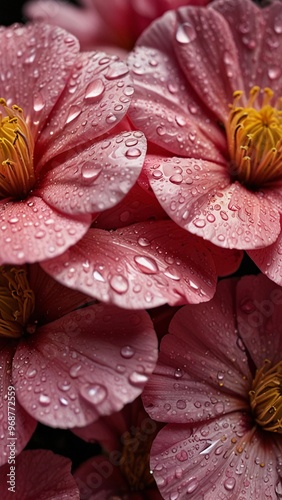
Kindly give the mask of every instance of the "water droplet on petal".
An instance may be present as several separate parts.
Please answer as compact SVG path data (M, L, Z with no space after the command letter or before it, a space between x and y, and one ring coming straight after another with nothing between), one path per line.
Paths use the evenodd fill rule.
M134 349L130 346L128 345L121 347L120 353L123 358L129 359L133 357L135 353Z
M76 364L72 365L69 372L71 377L74 378L78 377L80 373L82 367L83 366L79 364Z
M140 270L141 271L146 274L154 274L158 272L159 270L158 266L155 260L150 257L143 256L139 255L141 256L134 256L134 260Z
M192 493L197 489L198 485L199 484L197 479L194 477L193 477L189 479L187 483L187 493Z
M33 97L33 106L35 111L38 112L42 110L45 106L45 102L40 94L35 94Z
M148 377L146 374L135 372L134 372L130 374L129 379L130 383L134 385L139 385L139 384L143 385L144 384L148 381Z
M138 244L143 247L149 246L150 245L150 241L146 238L145 237L141 237L139 238L138 239Z
M281 74L281 68L277 66L273 67L269 67L267 72L269 77L271 80L275 80L279 78Z
M235 478L231 477L229 478L227 478L224 482L224 486L226 490L231 491L234 489L236 483Z
M113 290L118 293L121 294L125 293L128 289L128 279L121 275L114 275L110 280L110 285Z
M121 63L116 63L110 67L109 68L105 76L106 79L111 80L119 78L128 74L129 70L127 66L124 63L120 62Z
M78 117L81 113L81 109L76 105L72 105L69 110L66 121L66 125L67 124L71 122Z
M51 401L50 397L46 396L48 395L40 394L39 399L39 403L43 406L49 406L51 402Z
M141 156L141 152L140 149L136 148L131 148L126 151L125 156L128 158L137 158Z
M85 93L85 99L88 99L95 100L100 98L105 90L105 86L103 82L99 77L98 79L91 82L87 85Z
M107 395L107 389L103 386L99 384L85 384L85 385L81 387L80 391L82 396L88 401L91 403L95 404L99 404L104 401Z
M176 34L176 39L179 43L184 44L190 43L190 42L194 41L196 37L196 33L195 29L192 24L188 23L190 22L186 22L178 26L178 28Z
M87 182L92 182L98 178L102 171L101 167L98 167L91 162L90 161L84 163L81 168L81 175L83 180Z

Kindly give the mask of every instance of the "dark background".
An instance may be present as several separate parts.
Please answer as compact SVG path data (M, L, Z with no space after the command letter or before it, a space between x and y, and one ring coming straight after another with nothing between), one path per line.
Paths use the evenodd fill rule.
M22 11L23 4L28 2L25 0L1 0L0 17L0 25L5 25L7 26L15 22L26 22L27 19L23 16ZM73 0L68 0L68 3L79 4L79 1Z

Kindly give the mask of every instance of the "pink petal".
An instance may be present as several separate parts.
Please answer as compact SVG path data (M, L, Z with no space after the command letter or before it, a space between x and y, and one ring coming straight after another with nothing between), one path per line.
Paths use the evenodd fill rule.
M258 432L253 435L252 422L244 415L237 412L227 416L201 425L194 428L187 425L169 425L160 431L152 446L151 455L151 466L156 481L164 500L191 498L191 500L208 499L220 499L231 500L243 498L247 500L260 500L264 498L277 498L277 492L281 490L281 485L278 471L282 448L281 435L275 443L273 438L262 440L262 436Z
M0 264L10 263L15 264L30 263L50 258L64 252L66 248L75 243L82 237L87 230L91 222L91 216L86 214L70 218L54 210L50 207L40 198L36 196L31 196L25 200L17 202L8 202L5 200L0 201L0 229L1 235Z
M229 113L229 104L233 102L233 94L234 90L242 89L243 83L240 67L240 57L229 28L223 16L219 15L215 10L189 7L178 10L176 14L177 19L175 29L175 35L171 39L177 59L188 81L203 103L220 121L224 123Z
M129 110L130 117L136 127L144 132L149 140L180 156L203 157L211 160L218 161L220 157L220 151L226 151L226 140L219 127L212 122L207 120L207 111L201 109L201 103L185 79L177 61L172 46L172 40L174 36L176 21L176 14L170 11L153 25L142 35L134 52L129 55L128 63L131 70L135 90L132 100L132 105ZM219 147L219 153L216 148L215 144Z
M89 52L80 54L64 92L50 115L48 123L42 132L37 145L35 153L39 155L37 169L51 160L51 164L49 168L53 168L54 156L79 146L95 139L111 130L125 115L129 106L131 96L133 92L128 67L115 56L109 56L103 53ZM59 165L56 159L55 166ZM75 150L71 154L79 152ZM107 156L107 150L104 154Z
M13 361L13 380L20 403L33 417L47 425L65 428L89 424L102 415L108 415L119 410L139 395L153 370L157 359L157 339L148 315L144 311L133 312L100 305L94 305L76 311L56 321L38 329L35 335L31 336L19 345ZM38 385L37 373L40 374L40 384Z
M162 208L154 195L141 187L137 182L123 199L116 205L112 208L104 211L95 219L94 227L108 230L123 227L131 224L145 221L151 219L167 219L167 214ZM140 176L138 180L139 183Z
M113 207L123 198L135 183L142 168L146 151L146 140L141 132L125 132L115 137L99 141L79 153L79 162L76 154L64 161L47 173L39 190L43 199L57 210L64 213L75 214L95 213Z
M252 378L247 362L246 356L241 344L238 340L234 318L234 295L235 281L226 280L219 283L217 292L214 298L206 304L188 305L180 309L172 319L169 329L171 334L164 337L161 343L159 359L155 370L144 390L142 397L144 405L151 418L162 421L183 423L209 419L235 410L248 408L248 402L246 397Z
M179 225L192 233L207 239L216 245L227 248L246 249L251 249L269 245L275 241L280 233L280 216L270 197L262 192L252 192L237 182L231 183L226 165L213 163L207 161L178 158L161 158L157 159L147 158L145 168L151 186L162 206L173 220Z
M15 25L9 28L2 28L0 32L0 45L4 48L1 53L0 71L2 75L0 86L0 95L7 100L8 105L15 104L23 108L24 113L29 125L34 132L41 129L63 90L68 80L76 57L79 50L78 42L73 36L59 28L41 24L24 26Z
M268 278L272 280L276 283L281 286L282 284L282 258L281 260L282 252L282 233L280 233L277 240L273 244L266 247L253 250L249 250L247 253L257 266Z
M214 293L216 280L213 263L210 252L204 246L202 241L183 231L171 221L153 221L133 225L113 232L104 231L99 229L90 229L84 238L60 257L42 263L43 269L61 283L69 287L74 288L105 302L113 303L121 307L138 309L155 307L165 303L172 305L187 303L196 303L210 299Z
M244 82L242 90L251 88L254 85L258 85L262 88L269 87L274 91L277 98L281 95L282 81L282 72L278 61L282 48L281 32L282 20L281 6L280 2L272 2L270 6L262 10L252 2L243 0L233 1L228 0L225 2L213 2L212 7L220 12L225 18L229 24L229 28L240 55L240 65ZM265 68L264 72L261 68Z
M16 500L28 499L45 500L50 499L55 500L70 499L77 500L80 498L78 489L75 481L71 473L71 463L69 459L55 454L48 450L25 450L17 457L15 465L15 492L8 493L7 473L9 475L11 465L7 464L0 469L0 483L3 488L3 499L13 498ZM4 483L6 485L7 497L4 492Z
M281 327L282 321L282 312L281 308L282 300L282 289L263 275L257 276L244 276L239 282L237 288L237 319L239 332L249 353L257 368L261 367L267 358L274 364L281 361L282 343Z
M11 375L12 361L16 346L16 343L2 338L0 342L0 373L1 377L0 408L0 466L6 463L10 457L14 458L16 453L17 456L26 445L30 439L36 427L37 423L20 405L18 401L16 392ZM4 483L0 478L0 484L3 485Z
M211 252L213 259L215 263L217 275L221 277L233 274L238 270L242 261L244 254L243 250L229 249L221 248L206 240L205 244Z

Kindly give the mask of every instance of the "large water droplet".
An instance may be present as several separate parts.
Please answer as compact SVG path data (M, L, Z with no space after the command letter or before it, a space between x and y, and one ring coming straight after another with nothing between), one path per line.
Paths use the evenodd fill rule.
M88 84L86 88L85 95L85 99L90 100L88 99L94 100L99 99L102 95L105 89L104 82L100 79L96 79Z
M139 255L134 257L134 260L140 270L145 274L154 274L158 272L159 270L158 266L155 260L150 257L148 257Z
M105 76L106 79L111 80L119 78L128 74L129 70L127 66L124 63L120 62L121 63L116 63L110 67L109 68Z
M69 110L66 120L66 124L67 124L71 122L78 117L81 113L81 109L76 105L72 105Z
M196 33L195 29L192 24L188 23L190 22L186 22L178 26L178 28L176 34L176 39L179 43L184 44L190 43L190 42L194 41L196 37Z
M35 111L38 112L42 110L45 106L45 102L40 94L37 94L33 96L33 106Z
M225 483L223 483L226 490L231 491L234 489L236 483L235 478L231 477L229 478L228 478L223 482Z
M80 391L82 396L91 403L95 404L99 404L104 401L107 395L107 389L103 385L97 384L85 384L85 385L81 387Z
M51 400L49 396L42 394L40 394L39 399L39 403L43 406L49 406L51 402Z
M133 357L135 353L134 349L130 346L128 345L121 347L120 353L123 358L129 359Z
M125 293L128 289L128 279L121 275L114 275L110 280L110 285L113 290L118 293L121 294Z
M91 162L89 161L83 164L81 168L81 174L83 181L85 181L91 183L98 178L102 171L101 167L98 167Z

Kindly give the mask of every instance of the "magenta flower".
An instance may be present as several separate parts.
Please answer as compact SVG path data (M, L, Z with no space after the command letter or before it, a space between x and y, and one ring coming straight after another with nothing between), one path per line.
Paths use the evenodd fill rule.
M146 147L143 135L138 132L128 132L128 125L123 122L133 90L127 67L114 56L109 57L101 53L79 53L78 41L72 36L58 28L39 24L26 26L15 26L0 29L0 37L3 53L1 57L0 108L1 113L0 148L0 172L1 176L0 199L0 264L14 264L31 263L57 256L76 243L87 231L95 215L119 202L134 184L141 170Z
M45 499L60 500L64 499L77 500L80 498L78 489L75 481L71 473L71 463L69 459L55 454L48 450L25 450L13 461L12 457L10 464L6 464L0 468L1 500L13 499L18 500L26 499L47 500Z
M26 268L19 268L4 266L0 268L1 301L0 326L1 369L3 382L1 387L0 458L4 463L9 455L7 427L12 421L12 438L16 438L16 452L19 453L27 443L33 432L37 421L53 427L70 428L76 426L83 426L94 421L102 415L107 415L120 410L123 406L137 397L141 392L155 366L157 355L157 338L148 315L145 311L129 311L99 304L87 305L89 298L78 292L62 286L47 275L38 265L34 264Z
M128 57L136 90L130 112L133 123L145 133L151 143L145 169L149 182L161 205L175 222L190 232L225 248L245 249L261 270L277 283L282 284L281 258L282 236L280 225L281 207L281 156L282 122L281 108L282 80L278 61L282 46L282 3L275 1L262 10L249 0L219 0L211 3L207 8L188 7L169 12L156 22L141 36L133 53Z
M170 333L162 339L158 364L143 393L143 402L152 419L169 423L158 434L151 448L151 467L163 498L171 500L210 498L258 500L265 498L280 498L282 491L281 464L282 456L282 360L282 342L281 319L282 290L264 276L245 276L241 280L227 279L220 282L216 295L208 304L186 305L176 313L170 324Z
M102 500L106 498L121 498L133 500L158 500L162 498L157 488L149 467L149 456L151 444L160 426L150 419L144 410L141 398L137 398L134 402L127 405L120 412L99 420L95 423L79 429L73 429L77 435L90 442L97 441L102 445L104 455L98 455L81 464L74 474L80 491L81 500L91 499Z
M24 12L30 19L37 20L42 20L49 23L58 25L66 29L75 35L79 40L83 49L88 50L98 45L107 45L120 46L127 49L131 47L137 38L146 27L155 19L160 16L167 10L178 8L182 5L206 5L211 0L153 0L144 0L137 2L133 0L111 0L111 9L108 3L102 0L81 0L81 7L77 7L68 3L56 0L37 0L27 2L24 8Z

